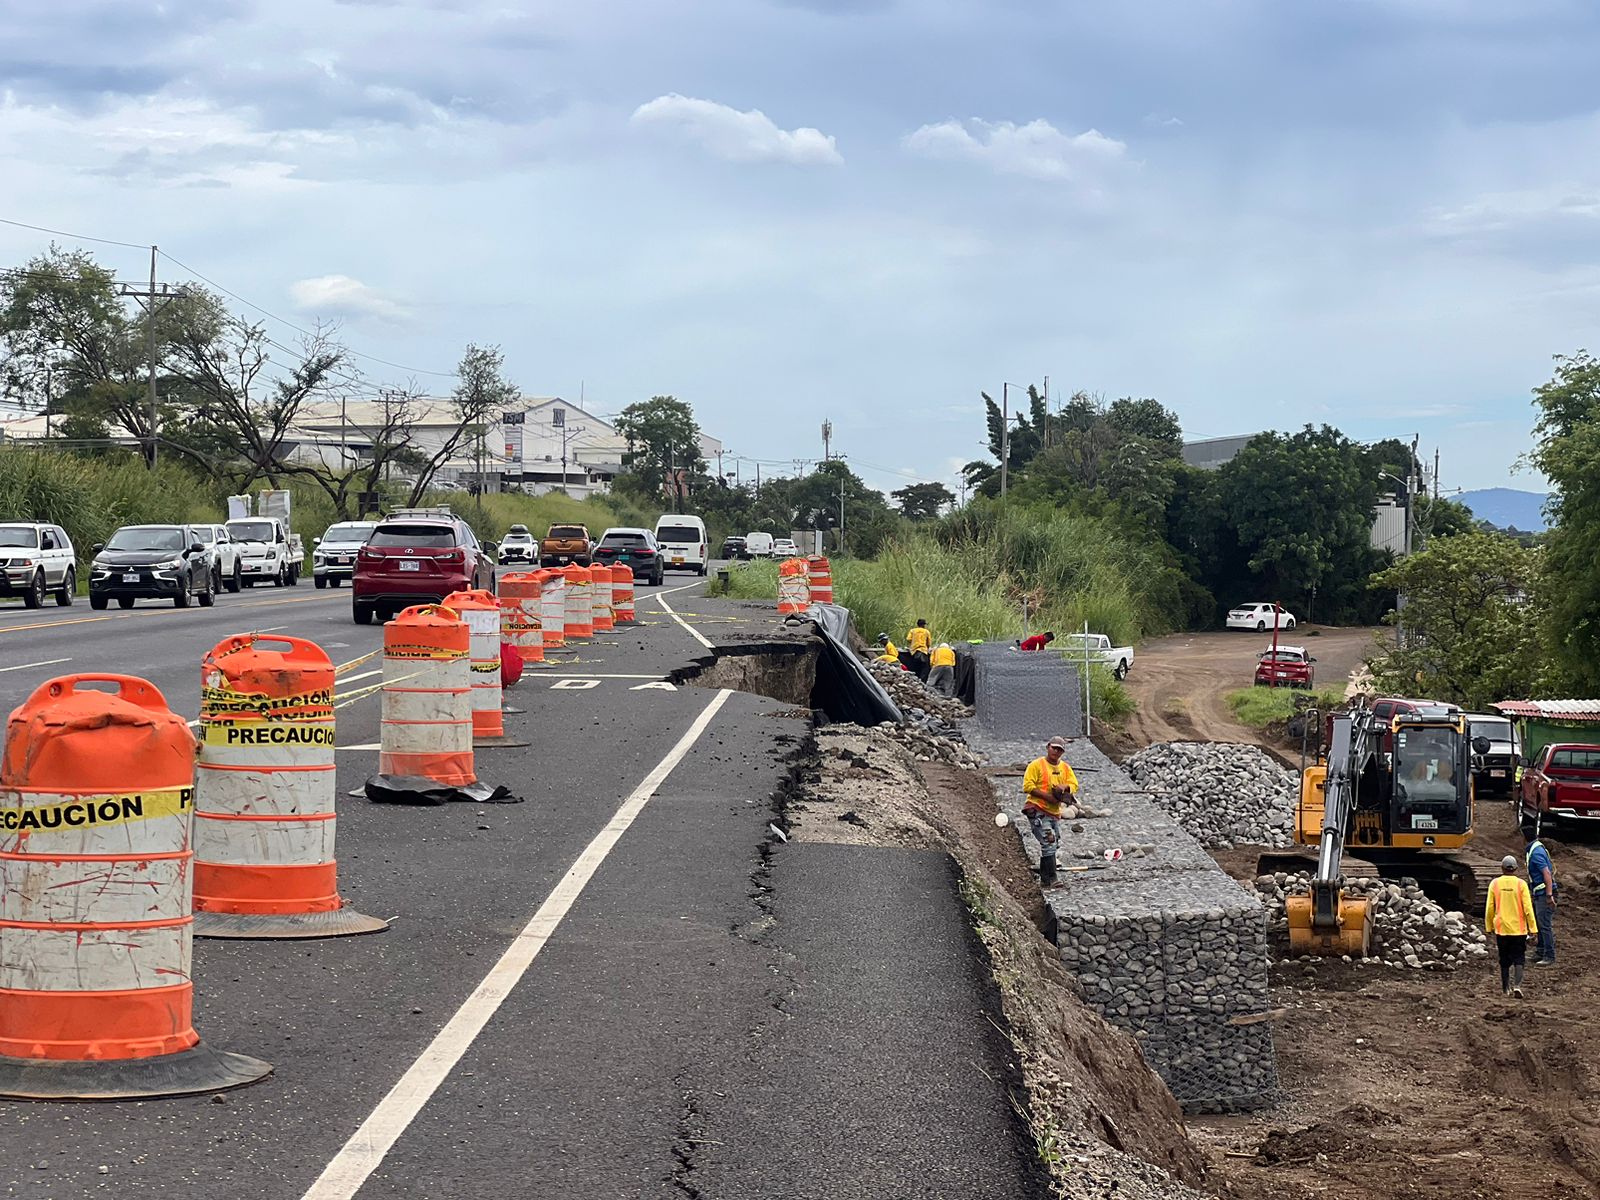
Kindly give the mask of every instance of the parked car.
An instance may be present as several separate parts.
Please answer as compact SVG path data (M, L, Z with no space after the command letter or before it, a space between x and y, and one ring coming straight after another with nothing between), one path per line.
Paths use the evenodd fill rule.
M197 597L201 607L211 607L215 600L211 552L194 528L188 525L139 525L119 527L104 544L94 545L89 582L90 608L103 611L113 597L123 609L131 608L137 598L170 599L176 608L188 607L191 597Z
M690 571L702 576L706 575L709 558L708 536L702 518L693 515L667 514L657 520L654 536L667 569Z
M233 519L226 523L226 529L239 548L243 585L248 586L269 582L281 587L298 585L304 565L304 550L301 535L291 533L284 519L274 516L256 516Z
M1524 766L1518 799L1518 820L1525 828L1537 820L1546 829L1564 823L1600 822L1600 744L1574 743L1553 743L1543 748L1537 757Z
M535 565L540 557L540 546L526 526L522 524L513 524L499 543L497 559L501 566L521 564Z
M1280 644L1275 649L1268 647L1262 654L1255 669L1254 682L1256 686L1301 688L1309 690L1314 686L1314 664L1317 660L1308 653L1305 647Z
M1270 602L1253 602L1232 609L1227 613L1226 624L1227 629L1244 629L1260 631L1275 627L1286 630L1294 629L1297 623L1294 616L1280 605Z
M1060 651L1071 662L1083 662L1086 656L1093 662L1097 662L1110 668L1117 679L1125 679L1135 658L1132 646L1114 646L1107 635L1075 633L1067 635L1053 643L1051 648Z
M358 552L352 578L352 614L357 624L368 624L380 613L385 619L406 606L441 602L450 592L478 588L495 590L494 543L481 546L468 524L447 509L403 510L379 523Z
M224 524L198 524L191 526L211 553L213 576L213 591L219 592L225 588L229 593L238 593L242 586L242 559L239 548Z
M553 567L575 564L581 566L591 565L593 542L585 525L578 524L552 524L540 544L539 553L541 567Z
M775 538L772 545L772 557L785 559L797 557L801 554L796 543L791 538Z
M774 539L771 534L757 531L752 531L745 536L744 558L769 558L773 556Z
M619 527L606 530L593 550L595 561L600 564L629 565L638 583L660 587L664 579L665 563L654 535L649 529Z
M746 557L745 552L746 539L739 536L728 536L724 540L720 549L720 557L726 560L742 559Z
M1521 753L1520 739L1515 726L1508 718L1497 714L1470 713L1468 717L1469 733L1473 739L1485 738L1490 747L1482 753L1475 752L1472 759L1472 769L1476 791L1480 795L1513 796L1516 790L1516 769Z
M59 606L71 606L76 592L76 555L69 537L59 526L47 523L20 522L0 524L0 596L21 596L27 608L40 608L52 592Z
M342 580L348 580L353 576L357 556L378 524L374 521L349 521L332 524L320 537L313 539L313 580L315 588L339 587Z

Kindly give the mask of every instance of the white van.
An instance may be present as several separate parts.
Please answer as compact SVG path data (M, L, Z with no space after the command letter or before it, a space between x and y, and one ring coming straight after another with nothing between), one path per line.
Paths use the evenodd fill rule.
M654 532L665 569L692 571L702 576L706 575L709 556L708 536L704 522L697 515L665 514L659 518Z
M774 536L764 532L751 532L746 535L744 556L748 558L771 558L773 554Z

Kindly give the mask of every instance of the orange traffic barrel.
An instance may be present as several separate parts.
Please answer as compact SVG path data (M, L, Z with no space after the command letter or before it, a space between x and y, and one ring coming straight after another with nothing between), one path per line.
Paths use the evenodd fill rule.
M194 907L196 936L226 938L315 938L375 932L388 928L387 922L346 908L338 891L336 863L334 665L320 646L303 639L278 635L245 634L227 638L206 654L201 667L200 748L196 779Z
M777 609L779 613L801 613L809 606L810 598L806 562L799 559L787 559L779 565L778 604Z
M471 698L474 740L504 737L501 672L500 609L495 595L485 590L454 592L445 597L445 605L458 611L469 627Z
M612 568L608 565L597 563L590 567L592 626L595 631L613 630L614 624Z
M460 786L475 783L470 657L471 633L465 621L452 609L434 604L409 607L384 626L384 655L379 772L383 775L423 777L445 785Z
M543 662L542 597L541 572L514 572L500 577L498 598L501 621L500 637L503 643L510 645L523 663Z
M564 632L567 640L589 638L593 636L592 585L590 569L570 564L561 570L565 583L564 614Z
M541 570L536 573L541 580L541 599L543 644L545 648L559 648L565 645L565 593L566 581L564 573L558 570Z
M611 567L612 575L613 613L616 624L632 623L636 620L634 586L634 576L630 567L624 564Z
M267 1062L203 1046L192 1025L191 826L195 738L152 683L130 676L77 674L47 681L9 716L0 770L0 1095L14 1098L100 1100L216 1091L253 1082L272 1070Z
M830 561L820 554L807 557L808 589L810 603L833 603L833 589Z

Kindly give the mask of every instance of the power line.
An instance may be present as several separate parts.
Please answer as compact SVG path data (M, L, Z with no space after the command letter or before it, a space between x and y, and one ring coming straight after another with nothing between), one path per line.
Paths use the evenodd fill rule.
M146 251L150 247L118 240L101 238L48 228L6 218L0 218L0 223L12 226L72 239L78 241L86 241Z

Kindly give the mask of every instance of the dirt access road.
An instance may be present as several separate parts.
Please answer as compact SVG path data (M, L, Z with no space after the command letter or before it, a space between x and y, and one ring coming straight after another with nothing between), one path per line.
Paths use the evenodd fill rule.
M1529 968L1524 1001L1502 999L1493 955L1453 972L1403 970L1326 960L1313 967L1294 960L1274 967L1274 1001L1287 1012L1273 1028L1285 1105L1250 1117L1191 1119L1190 1133L1210 1151L1213 1172L1236 1200L1317 1197L1328 1200L1499 1200L1514 1196L1600 1197L1600 1041L1594 1037L1594 977L1600 962L1600 843L1593 835L1571 840L1558 834L1548 839L1562 891L1556 926L1558 967ZM1480 804L1477 850L1492 856L1523 851L1508 804L1489 800Z
M1133 750L1152 743L1179 740L1244 742L1267 745L1261 733L1237 722L1226 704L1227 692L1250 685L1260 653L1271 644L1271 633L1226 631L1174 634L1139 644L1136 659L1125 685L1138 707L1125 726ZM1317 660L1315 678L1320 687L1344 682L1359 667L1372 644L1375 629L1302 626L1281 636L1283 642L1305 646Z

